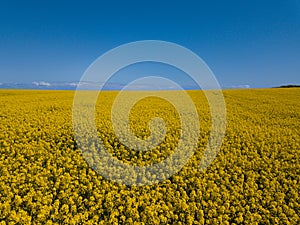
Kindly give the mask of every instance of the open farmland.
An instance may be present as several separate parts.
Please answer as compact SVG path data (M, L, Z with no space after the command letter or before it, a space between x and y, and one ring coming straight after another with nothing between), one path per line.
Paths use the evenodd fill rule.
M226 103L227 115L226 133L219 154L210 166L205 171L198 171L198 165L208 141L211 121L209 107L204 95L201 91L188 91L198 111L201 128L200 137L195 152L189 161L178 173L158 184L147 186L125 186L106 179L89 167L77 145L72 126L72 106L75 91L50 91L0 90L0 224L225 224L299 224L300 202L300 88L293 89L268 89L224 90L224 95ZM142 140L151 135L147 124L152 117L162 117L168 127L164 142L150 151L140 152L124 147L115 136L110 119L112 105L117 92L101 92L96 109L96 121L98 134L109 151L115 158L131 165L147 165L161 161L172 153L178 142L180 130L180 123L178 114L172 105L158 98L150 97L142 100L132 108L130 115L130 123L133 133ZM169 95L177 94L170 90Z

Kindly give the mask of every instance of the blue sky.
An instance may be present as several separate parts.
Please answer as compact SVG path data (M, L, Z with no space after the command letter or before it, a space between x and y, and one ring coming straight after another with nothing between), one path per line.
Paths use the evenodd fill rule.
M62 1L0 1L0 83L65 82L78 81L89 65L100 55L117 46L129 42L141 40L163 40L177 43L186 47L198 54L208 65L213 71L222 87L237 87L241 85L248 85L252 87L268 87L285 84L300 84L300 0L270 1L173 1Z

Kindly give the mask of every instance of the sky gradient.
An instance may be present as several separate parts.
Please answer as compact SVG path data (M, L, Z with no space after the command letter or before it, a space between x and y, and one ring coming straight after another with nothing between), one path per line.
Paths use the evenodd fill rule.
M225 88L236 87L269 87L287 84L300 84L300 0L270 1L184 1L180 2L172 1L75 1L15 1L0 1L0 83L20 83L45 82L50 84L54 82L78 82L83 73L92 62L105 52L122 44L129 42L141 40L162 40L176 43L188 48L200 56L213 71L221 86Z

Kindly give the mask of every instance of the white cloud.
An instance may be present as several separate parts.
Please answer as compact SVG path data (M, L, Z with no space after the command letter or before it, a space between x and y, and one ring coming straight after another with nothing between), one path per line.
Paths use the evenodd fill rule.
M72 82L68 83L65 84L68 86L74 86L74 87L78 85L78 83Z
M250 88L250 85L246 84L242 84L244 85L235 85L228 87L231 88L242 88L243 89Z
M147 77L139 78L128 84L123 88L126 90L171 90L180 89L181 87L173 81L163 77L157 76L149 76Z
M41 81L39 82L35 81L31 83L36 86L50 86L52 85L48 82Z
M138 84L133 84L127 87L125 87L125 90L174 90L178 88L178 87L167 84L153 84L142 83Z

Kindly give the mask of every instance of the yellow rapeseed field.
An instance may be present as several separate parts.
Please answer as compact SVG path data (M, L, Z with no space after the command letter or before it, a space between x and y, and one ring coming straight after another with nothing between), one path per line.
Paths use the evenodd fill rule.
M205 171L199 171L198 166L209 139L211 119L209 107L204 94L200 91L187 91L195 103L201 125L200 136L195 152L189 161L179 172L160 183L146 186L128 186L111 181L103 177L90 167L78 148L74 134L72 120L73 91L0 90L0 225L11 224L179 224L299 224L300 202L300 88L292 89L267 89L225 90L223 94L226 102L227 116L226 133L219 153L211 165ZM144 140L151 134L147 124L152 117L160 117L164 119L167 128L165 140L152 150L144 152L134 150L124 146L115 136L111 121L111 108L118 92L106 91L99 96L95 113L98 134L113 157L128 164L141 166L159 162L172 153L178 142L181 127L178 113L173 105L157 97L148 97L138 102L132 109L129 116L131 130L139 138ZM169 95L176 95L176 91L168 91Z

